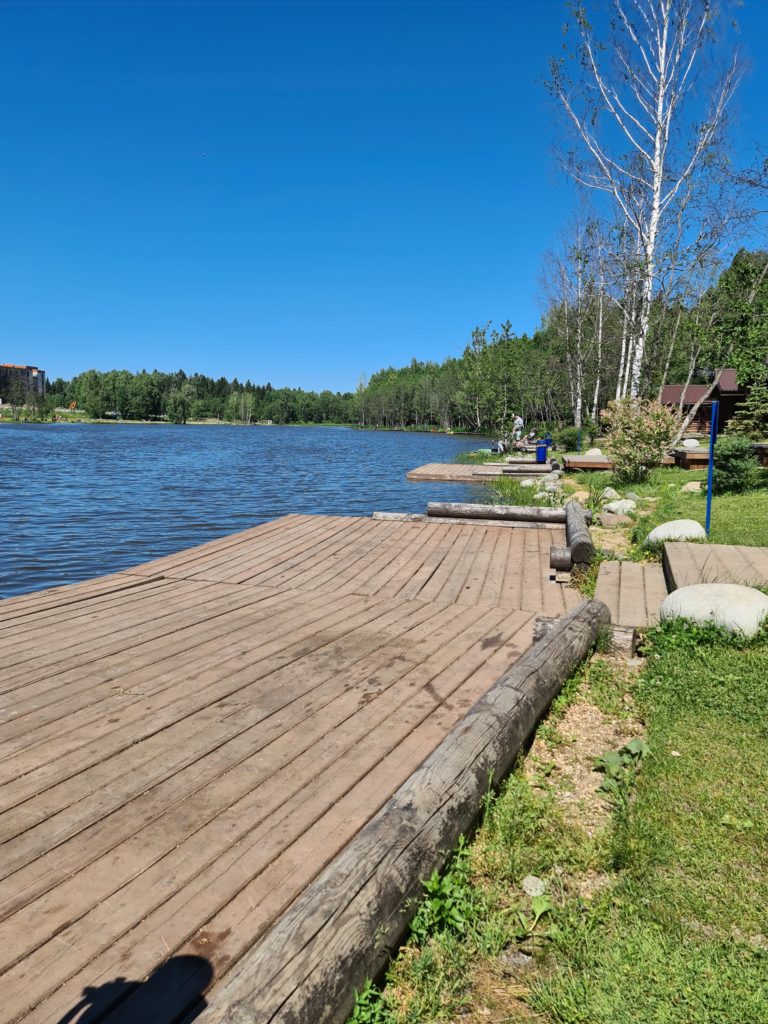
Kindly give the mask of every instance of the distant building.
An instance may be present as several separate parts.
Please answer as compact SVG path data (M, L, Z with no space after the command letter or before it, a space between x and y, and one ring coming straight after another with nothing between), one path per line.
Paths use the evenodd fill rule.
M24 365L7 364L0 364L0 399L7 401L11 399L16 399L20 391L24 394L36 395L44 398L46 391L46 378L45 371L36 367Z
M719 402L718 421L720 431L733 418L737 405L745 399L746 391L738 385L736 370L731 368L715 371L721 374L718 384L706 401L702 403L690 427L691 431L709 432L711 420L711 407L713 399ZM709 390L709 384L696 384L682 385L665 385L661 393L661 401L663 405L679 408L682 399L682 415L687 415L690 410Z

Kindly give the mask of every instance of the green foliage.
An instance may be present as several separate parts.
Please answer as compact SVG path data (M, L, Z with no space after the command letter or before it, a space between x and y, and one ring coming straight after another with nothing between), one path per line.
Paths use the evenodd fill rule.
M586 432L574 426L566 426L556 431L554 435L554 439L559 449L566 451L577 451L581 439L582 445L587 436Z
M680 420L677 413L655 401L625 399L611 402L601 415L608 432L604 445L614 464L614 475L617 480L630 483L641 482L647 479L652 469L660 466L666 453L676 438L680 425Z
M608 794L619 804L627 803L644 758L651 752L646 742L639 738L635 738L618 750L607 752L595 760L595 768L605 774L600 790Z
M738 407L735 415L728 426L729 432L740 433L756 441L763 441L768 439L768 379L753 381L749 387L747 397Z
M724 434L715 441L713 476L713 490L715 494L734 493L741 493L755 489L760 486L762 474L752 450L752 443L748 438L736 435Z
M362 989L356 993L355 1005L348 1024L387 1024L392 1019L383 1000L380 991L369 978Z
M476 908L476 894L470 880L470 869L466 839L462 836L451 864L442 875L436 869L424 884L424 897L419 906L411 926L411 933L417 942L422 943L430 936L438 932L453 932L464 935Z
M182 423L189 419L225 419L231 422L249 423L255 420L271 420L276 423L356 423L358 416L357 396L326 391L318 393L289 388L274 389L271 384L261 385L221 377L216 379L200 374L187 375L183 370L173 373L113 370L105 373L90 369L67 382L58 378L49 384L49 395L60 408L76 402L78 409L95 418L116 418L138 420L160 420L166 418L175 423Z

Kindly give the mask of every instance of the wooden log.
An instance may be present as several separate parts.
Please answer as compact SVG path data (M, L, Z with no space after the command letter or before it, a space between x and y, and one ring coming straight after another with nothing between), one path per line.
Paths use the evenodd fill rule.
M638 640L638 636L636 628L610 624L609 628L610 632L610 652L629 658L634 657ZM534 621L533 636L534 643L543 640L560 620L559 618L540 616Z
M434 870L443 868L460 835L469 831L477 819L490 782L496 786L509 771L525 741L568 677L588 652L610 615L602 602L584 601L560 621L507 671L364 828L328 866L211 995L200 1024L343 1024L352 1008L355 989L360 989L368 977L378 977L403 937L415 909L412 901L422 895L422 883Z
M572 560L571 549L568 547L550 546L550 568L557 571L568 572L572 569Z
M492 505L452 502L430 502L427 507L428 517L443 517L477 519L495 519L562 524L566 524L566 511L560 508L533 506Z
M502 469L502 475L526 476L531 475L547 475L550 471L550 467L545 464L530 463L525 465L514 465L516 464L505 465Z
M566 537L567 543L571 550L572 563L581 566L589 565L595 556L595 548L587 525L588 521L585 511L577 501L572 500L567 503L565 508L566 516Z

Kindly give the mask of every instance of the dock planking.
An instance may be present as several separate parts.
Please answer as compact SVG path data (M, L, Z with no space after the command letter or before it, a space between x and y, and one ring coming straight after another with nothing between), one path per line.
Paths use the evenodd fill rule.
M615 625L633 628L644 628L658 624L660 607L667 594L663 571L660 565L653 563L635 563L627 561L603 561L600 566L595 591L595 599L605 602L611 613L611 622Z
M0 602L0 751L3 765L0 792L0 1020L56 1023L79 1003L84 989L102 986L101 1019L112 1023L142 1019L142 990L113 985L118 977L141 981L172 956L212 966L215 986L436 747L467 711L529 646L536 614L559 615L577 603L578 594L549 580L548 556L553 530L503 530L490 526L293 515L100 579ZM160 1020L174 1021L186 1012L207 981L204 971L169 995Z
M768 548L753 546L669 542L664 545L663 563L664 571L671 590L700 583L735 583L749 586L768 587Z
M519 460L513 464L501 463L430 463L416 468L405 474L408 480L418 482L486 483L490 479L501 477L524 478L527 470L533 475L545 472L547 467L531 459L527 464Z

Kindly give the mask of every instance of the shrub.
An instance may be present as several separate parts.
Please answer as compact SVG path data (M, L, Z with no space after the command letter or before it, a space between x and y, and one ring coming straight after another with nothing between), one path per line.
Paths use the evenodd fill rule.
M660 465L679 432L680 419L677 413L655 401L631 399L624 399L608 403L608 408L602 411L601 417L608 430L604 446L614 463L614 475L619 481L631 483L644 481L652 469Z
M751 441L746 437L735 435L724 435L716 440L714 454L713 481L713 490L715 494L732 493L741 493L758 488L761 482L761 471L753 453Z
M559 448L565 451L574 451L578 448L580 430L574 426L568 426L562 428L555 433L554 438ZM586 432L581 432L583 442L586 438Z

